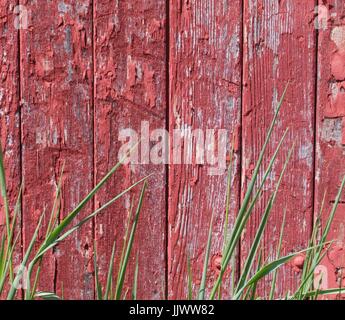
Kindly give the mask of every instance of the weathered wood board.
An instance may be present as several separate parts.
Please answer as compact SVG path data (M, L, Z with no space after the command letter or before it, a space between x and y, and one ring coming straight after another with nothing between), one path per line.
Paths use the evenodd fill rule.
M19 64L18 55L19 45L17 17L14 11L18 2L11 0L1 1L0 8L0 121L1 143L4 155L4 164L6 171L6 185L9 198L10 208L10 212L12 215L19 191L21 176L21 162L20 151L21 147L20 138L20 113L19 74ZM21 256L21 249L19 245L15 254L14 265L19 264ZM5 226L5 215L3 210L1 210L0 217L0 227L2 230ZM21 231L21 215L18 216L16 232L20 235ZM17 241L21 244L21 236ZM3 204L1 200L1 208L3 208Z
M275 186L290 148L295 144L294 153L287 168L264 238L264 258L275 258L284 210L286 210L286 225L283 244L283 253L302 250L306 246L311 233L313 202L314 153L314 131L315 113L316 31L313 23L315 2L311 0L305 1L277 1L252 0L244 2L243 81L242 130L242 190L244 190L250 178L277 105L285 88L289 82L287 93L279 116L279 120L269 144L264 163L267 165L286 129L290 128L269 178L264 188L263 198L257 206L241 245L241 262L243 266L269 197ZM281 293L285 287L293 288L297 284L298 275L287 265L279 274L277 294ZM263 291L267 294L270 279L266 279L261 286ZM265 170L263 166L259 177L262 177Z
M210 221L214 211L212 246L208 275L207 295L219 271L225 218L227 175L231 145L234 149L232 171L229 231L232 225L262 146L274 112L285 86L289 83L286 97L264 161L266 166L285 130L289 130L264 190L263 198L257 206L239 248L236 266L243 266L269 196L274 189L288 152L294 143L294 150L264 237L264 257L274 259L284 210L287 214L282 253L288 253L305 248L325 193L325 204L321 219L324 225L333 204L344 172L345 124L344 91L345 71L345 6L342 0L243 0L195 0L191 1L139 0L117 1L109 0L51 1L3 0L0 5L0 129L7 173L7 185L12 208L23 180L22 218L19 222L22 246L16 254L16 262L27 247L42 211L46 211L45 227L48 221L58 182L64 163L61 220L118 161L123 145L130 140L129 133L142 140L138 148L138 164L124 164L81 213L79 219L105 203L135 182L151 173L125 283L126 298L130 298L137 254L139 258L138 299L187 298L188 258L192 266L193 292L195 298L201 278ZM94 299L93 243L96 242L100 280L105 285L113 241L116 241L115 266L117 270L130 208L137 203L140 190L139 185L49 253L44 260L39 290L56 291L65 298ZM342 197L329 238L337 241L317 271L325 274L323 287L339 287L345 284L344 235L345 196ZM296 286L299 276L294 266L286 265L279 273L276 295ZM168 157L157 164L151 154L165 129L169 138ZM267 294L271 278L267 277L260 285L260 292ZM229 297L230 276L228 271L223 296ZM224 131L228 132L225 148L218 144ZM44 227L39 236L39 242L44 238ZM0 229L4 224L4 217L0 215ZM175 133L183 135L179 141Z
M146 129L150 135L154 129L165 129L166 125L166 1L133 0L127 1L113 1L95 0L94 6L95 112L95 180L99 181L118 161L120 148L125 141L119 141L119 134L125 129L131 129L138 135L138 139L143 138ZM130 260L124 292L133 286L136 255L139 255L138 299L159 299L165 297L166 279L166 168L164 164L154 165L139 152L140 159L144 160L142 165L129 164L121 168L102 191L96 197L97 208L132 184L148 175L153 174L148 180L149 184L145 197L136 235L136 241ZM95 238L96 237L101 282L105 283L113 242L116 241L115 266L119 263L131 203L137 204L140 185L132 192L124 196L102 214L96 218ZM141 145L149 143L145 139Z
M223 248L223 235L227 182L227 172L224 168L214 175L210 171L209 153L217 151L217 147L212 148L206 143L206 129L215 129L214 138L219 142L219 129L228 130L227 150L218 150L218 157L223 151L229 154L231 141L235 141L235 157L233 163L233 173L230 220L231 225L239 204L240 129L241 87L241 66L242 8L241 1L208 1L173 1L170 6L169 79L169 121L170 137L174 130L191 130L200 129L204 130L204 162L193 159L189 165L183 159L180 165L172 163L169 166L169 200L168 217L169 227L168 250L168 288L169 298L187 298L187 266L188 256L191 262L195 296L200 282L212 210L215 215L213 233L212 254L210 267L208 289L212 284L218 272L217 264ZM188 147L188 142L181 140L182 156ZM174 153L175 145L171 145L170 155Z
M345 75L343 66L345 59L345 27L343 19L345 12L345 5L343 1L334 0L325 5L320 0L319 15L318 61L317 82L317 125L316 138L315 201L315 217L319 216L322 206L323 199L325 194L324 206L321 214L323 228L326 223L340 186L341 181L345 173L345 97L344 93L345 85ZM319 267L319 271L323 278L322 287L327 288L344 287L345 283L345 257L344 253L345 245L344 240L345 197L344 193L336 213L334 222L328 238L336 241Z
M46 210L45 227L48 222L59 178L64 163L62 198L60 220L72 210L87 194L93 187L93 90L92 9L90 0L71 1L21 1L29 13L28 28L20 31L21 93L22 158L23 178L25 185L23 195L23 232L24 248L27 247L41 214ZM55 290L66 299L76 297L80 299L94 298L94 285L92 273L92 256L93 234L92 224L89 224L56 248L43 262L43 266L40 290ZM84 215L93 207L89 205L80 215ZM44 227L38 237L44 237Z

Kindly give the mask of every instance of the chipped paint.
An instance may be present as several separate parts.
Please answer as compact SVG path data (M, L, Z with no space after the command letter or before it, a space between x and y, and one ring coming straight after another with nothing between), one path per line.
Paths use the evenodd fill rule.
M23 242L26 247L31 238L35 226L39 218L31 213L35 210L41 211L45 207L49 212L53 202L57 180L60 175L63 162L65 162L64 185L62 196L62 210L60 218L75 207L92 187L92 168L93 153L92 115L90 109L92 93L92 79L91 75L92 57L92 42L84 40L92 38L92 30L91 11L76 11L76 3L70 0L31 2L25 4L30 12L36 12L31 17L30 32L21 32L21 47L20 58L22 63L21 78L22 110L21 115L22 137L22 170L25 180L25 186L23 198ZM77 234L64 242L52 254L48 254L42 272L42 277L39 290L51 292L55 288L60 296L63 282L64 298L89 299L93 298L93 282L89 280L90 275L88 268L90 257L88 250L84 250L84 246L92 236L92 226L87 226ZM82 0L77 3L89 8L92 3L88 0ZM76 294L75 288L79 288Z
M166 127L166 25L166 1L162 0L153 1L149 0L109 1L94 0L94 63L95 91L94 110L95 126L94 130L95 148L95 180L99 181L115 164L121 144L118 140L119 130L130 127L140 133L142 121L149 121L151 130ZM164 294L161 289L165 287L165 257L166 232L165 219L166 199L165 166L146 164L125 166L118 170L117 175L96 195L96 203L103 204L113 196L145 176L151 174L138 227L133 252L139 252L139 261L140 269L138 283L138 299L155 299L162 298ZM132 202L136 205L140 191L140 186L117 202L96 219L95 234L99 259L99 273L101 281L106 281L112 243L116 239L116 246L121 247L129 213ZM130 262L124 290L131 288L135 261L133 258ZM116 250L116 262L120 257L120 250Z
M226 128L233 132L237 132L240 122L241 88L240 84L241 78L241 36L242 32L241 13L241 1L220 1L213 0L196 2L176 2L170 12L170 75L170 129L217 129ZM186 260L188 255L191 259L195 283L199 283L202 266L208 227L213 208L217 217L214 232L213 253L222 249L223 214L225 202L226 174L216 177L208 176L206 166L194 166L171 165L169 172L169 199L168 220L169 224L168 253L168 290L169 298L185 298L187 293L185 284L187 279ZM234 169L234 185L233 196L231 201L233 213L238 206L239 182L239 169L237 165ZM236 151L240 152L240 141L236 140ZM212 279L208 279L208 291L212 283ZM233 163L238 164L238 152ZM225 288L224 294L230 288Z
M328 28L319 29L318 76L318 91L319 93L317 107L317 145L315 199L315 216L323 205L322 222L326 221L332 206L340 184L341 179L345 173L344 165L345 157L345 82L345 68L344 64L345 52L345 27L341 25L333 25L329 23ZM343 223L345 215L345 209L342 203L339 206L335 216L335 220L328 236L328 240L337 240L334 246L326 256L321 263L319 273L324 273L323 288L332 288L344 285L343 280L342 271L345 266L345 262L340 260L344 256L343 252L344 248L344 227ZM344 17L345 7L340 3L332 8L332 14L337 17ZM339 298L337 295L327 297L328 299ZM324 194L327 189L326 198L322 206ZM340 201L345 200L344 195Z
M119 128L131 127L138 128L142 119L148 119L153 128L166 128L166 108L169 106L169 129L225 128L233 133L235 147L230 225L254 167L266 130L286 82L290 79L290 88L277 126L268 149L268 156L272 154L285 127L291 128L265 187L268 193L274 188L284 157L294 141L295 151L282 186L264 242L268 257L274 257L282 212L287 208L287 227L283 247L284 253L303 248L310 233L313 202L313 176L315 180L315 213L319 210L324 191L328 190L325 206L326 218L344 172L345 140L345 27L340 25L319 30L318 67L315 71L316 32L313 28L314 1L224 0L177 1L170 4L170 26L166 26L166 1L106 1L96 0L22 1L33 13L28 30L22 30L20 37L11 22L15 0L4 0L0 7L0 119L1 138L5 151L5 160L10 201L14 202L20 182L21 156L23 174L26 185L23 198L23 245L27 245L43 205L50 207L62 165L66 161L63 195L63 214L69 211L115 163L119 146L116 138ZM200 281L209 221L213 208L216 212L208 291L219 269L224 219L226 176L212 177L207 175L204 167L192 164L188 166L170 166L167 186L165 166L124 166L94 200L97 209L113 195L152 171L134 249L140 253L139 298L158 299L164 296L162 288L167 287L170 298L186 298L186 256L190 255L195 283ZM97 219L95 230L89 226L54 250L48 257L39 289L50 291L55 287L60 294L63 281L65 298L94 298L94 288L91 244L95 235L99 252L100 278L105 279L112 243L115 238L120 248L132 201L138 197L138 191L133 191ZM337 244L316 271L316 279L324 275L323 287L344 284L344 208L341 204L331 236ZM263 201L255 212L241 244L241 262L245 258L262 212ZM296 275L284 267L276 293L296 284ZM125 287L130 288L134 266L131 260ZM169 62L167 66L166 30L170 32ZM317 127L314 133L314 100L317 100ZM169 70L169 96L166 102L166 76ZM340 5L333 7L338 16L345 16ZM317 79L317 94L313 91ZM167 270L169 284L165 283Z
M242 198L249 182L272 118L287 82L290 82L286 97L282 106L278 121L269 144L265 159L271 158L285 130L290 129L283 143L276 162L264 187L264 192L267 196L254 210L252 218L241 243L241 262L244 263L261 219L269 194L274 190L286 156L294 142L295 144L294 152L287 169L287 175L283 177L281 187L276 200L263 242L265 249L265 259L275 251L279 238L279 233L275 227L281 224L283 213L286 209L286 223L284 253L307 245L312 225L314 162L314 103L316 96L314 74L315 76L316 35L313 25L308 23L308 19L313 17L314 1L291 1L250 0L244 5L243 82L242 138ZM275 293L281 294L286 287L293 288L297 285L297 279L290 268L283 268L280 277L280 284ZM268 295L269 279L259 285L258 292ZM268 163L268 159L260 173L260 178L264 175L264 171Z

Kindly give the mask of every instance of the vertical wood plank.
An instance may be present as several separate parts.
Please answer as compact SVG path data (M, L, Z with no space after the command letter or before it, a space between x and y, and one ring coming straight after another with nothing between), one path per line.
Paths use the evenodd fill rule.
M27 247L40 216L45 209L47 214L44 222L48 221L63 163L66 162L63 179L61 219L82 200L91 189L93 182L93 148L92 75L92 11L90 0L74 1L70 0L58 1L28 1L22 0L21 4L25 6L29 13L29 29L21 31L21 89L23 106L22 111L22 148L23 176L25 183L23 202L23 224L24 248ZM93 298L92 258L91 254L93 237L92 225L88 225L59 245L43 262L42 279L39 290L57 290L57 294L61 294L63 285L64 298L86 299ZM43 227L39 237L43 237L45 232ZM88 206L82 215L92 208Z
M242 190L244 190L250 178L265 138L266 133L278 102L286 85L290 83L278 123L268 148L265 164L267 164L284 132L289 127L289 132L266 185L263 199L256 207L241 245L241 264L243 264L248 253L269 196L274 188L289 150L295 141L294 154L289 164L264 237L264 258L275 258L284 209L286 209L286 225L283 246L283 254L305 248L311 232L313 200L314 139L315 67L315 32L313 22L315 1L287 0L280 1L258 0L249 0L244 2L244 52L243 91L243 143ZM286 266L279 274L276 293L281 294L287 289L293 290L299 275L293 272L291 266ZM270 279L266 279L261 285L262 293L268 293Z
M174 129L183 130L206 129L224 129L228 131L228 153L231 145L231 136L235 136L235 155L233 172L230 223L238 209L239 199L239 144L241 97L241 53L242 23L242 1L214 1L199 0L197 1L170 1L170 91L169 130L172 138ZM190 258L192 269L194 298L200 283L210 221L213 209L215 214L211 260L208 277L208 292L217 274L220 254L223 246L223 233L227 178L226 169L219 175L208 175L209 165L200 165L194 159L192 164L170 164L169 169L169 207L168 211L169 227L168 260L169 298L187 298L187 259ZM187 147L186 141L182 141L182 153ZM171 155L175 146L171 145Z
M0 7L0 100L0 124L1 140L4 156L4 164L6 172L6 182L10 205L12 214L15 205L19 190L21 177L20 156L20 117L19 94L19 78L18 57L19 53L18 40L18 31L15 27L16 17L14 11L17 4L17 0L7 0L1 2ZM2 201L1 203L0 224L0 230L5 227L5 218ZM19 264L21 255L21 249L19 245L15 254L14 265ZM21 217L19 214L17 224L18 228L15 232L20 233ZM17 241L20 245L21 238Z
M127 1L95 0L94 5L95 79L95 158L96 180L99 181L118 160L118 153L124 142L119 141L119 134L122 129L129 128L135 130L140 139L142 122L147 121L150 133L155 129L166 127L166 29L166 1L162 0ZM147 164L123 166L97 196L96 207L100 206L141 178L152 173L138 225L136 240L131 257L124 290L132 288L136 254L139 253L138 299L158 299L164 297L166 284L165 278L166 208L166 175L165 164L155 165ZM105 283L113 242L116 241L116 249L115 266L119 262L125 229L132 200L137 204L140 186L134 191L127 194L96 219L96 235L101 282Z
M326 192L324 209L322 213L322 223L324 227L329 215L345 172L345 93L345 75L344 71L345 51L345 25L343 19L345 12L345 5L343 1L333 0L323 6L323 1L319 1L318 19L319 23L318 65L317 133L317 141L315 205L315 216L319 215L323 198ZM343 229L345 214L345 195L343 194L329 236L329 240L335 240L334 244L327 255L318 268L318 272L323 273L323 288L329 288L345 287L345 260L344 256L345 242ZM335 295L327 298L339 298Z

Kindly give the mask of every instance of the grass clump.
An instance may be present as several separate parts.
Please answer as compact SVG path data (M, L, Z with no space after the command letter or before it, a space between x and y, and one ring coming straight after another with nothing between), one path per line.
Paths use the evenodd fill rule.
M261 221L257 229L248 254L242 268L238 272L237 279L234 271L232 278L232 299L236 300L259 299L274 299L277 280L277 270L293 258L299 255L305 256L305 261L299 286L293 293L289 291L279 298L293 300L316 299L321 295L340 293L345 291L339 288L323 290L314 287L314 271L326 254L331 245L328 238L330 228L345 185L345 176L343 179L337 197L325 226L320 235L320 218L316 219L312 235L307 248L298 252L291 253L285 256L281 256L281 249L285 223L285 212L275 259L269 262L263 262L261 253L262 239L286 169L293 152L294 145L289 151L275 187L269 199L262 215ZM288 87L286 87L278 105L261 150L249 184L229 236L227 236L228 218L230 208L231 180L231 156L228 172L227 195L225 216L224 243L220 272L211 289L209 296L205 296L206 277L211 247L210 243L212 231L212 217L211 219L209 237L205 255L205 259L198 299L221 299L221 290L224 285L224 274L230 268L230 264L236 257L236 250L248 224L249 219L256 205L262 197L265 183L271 172L288 130L284 133L269 162L260 182L259 173L262 168L264 156L272 135ZM259 296L257 292L258 282L271 273L273 279L267 297ZM190 270L190 265L188 265L189 274L188 279L188 298L192 299L192 290Z
M0 296L4 294L7 283L10 287L6 289L7 299L16 299L20 282L24 276L28 286L23 298L28 299L56 299L60 298L54 293L37 291L43 256L67 237L76 231L117 200L138 185L143 184L136 210L131 208L119 262L115 273L115 261L116 243L113 244L106 280L104 284L100 283L96 244L94 244L94 263L96 298L100 300L118 300L127 297L127 292L123 293L124 282L142 205L147 182L147 177L135 183L102 206L77 223L76 219L81 211L122 164L121 160L109 172L81 202L60 223L57 218L60 209L61 175L44 239L39 245L37 250L34 249L45 213L43 212L18 269L14 274L13 254L18 243L19 236L15 231L21 204L21 187L12 215L10 211L6 189L6 183L2 152L0 144L0 186L5 218L5 227L0 236ZM277 270L296 256L301 255L305 258L299 284L296 290L283 293L278 299L298 300L317 299L322 295L343 293L345 289L334 288L324 290L314 284L314 273L316 268L325 256L332 243L328 241L329 232L345 185L345 176L343 179L325 227L321 230L321 211L315 222L312 235L306 249L283 256L281 252L286 216L285 211L280 231L279 241L276 251L275 258L271 261L265 261L261 250L263 237L285 173L294 150L294 145L288 152L274 189L270 195L241 271L232 268L231 298L235 300L262 299L276 299L275 294L278 276ZM212 242L213 212L211 219L200 285L196 298L200 300L209 299L222 299L222 289L225 285L224 274L229 269L231 263L236 260L236 251L255 207L262 198L265 184L271 173L288 131L286 130L268 162L267 167L263 169L263 162L266 151L271 139L286 92L286 88L279 102L254 169L253 174L232 227L230 235L228 235L228 226L230 207L232 153L228 173L224 234L224 241L220 271L208 295L206 294L207 276ZM261 296L257 291L258 283L268 275L272 275L272 279L267 296ZM189 300L193 299L192 267L190 257L187 257L188 285L187 291ZM137 297L139 266L137 255L131 297L134 301ZM262 180L258 179L263 171ZM23 270L28 270L26 275Z
M43 211L27 248L26 248L19 266L14 266L13 261L13 255L16 249L19 245L18 241L20 233L16 234L17 217L20 213L22 188L20 188L15 207L11 215L6 188L6 181L2 150L1 144L0 147L0 183L1 195L5 217L5 228L0 233L0 296L6 295L7 300L12 300L16 298L18 293L21 289L20 283L26 282L26 287L23 298L29 300L37 298L46 299L56 299L60 298L54 292L39 292L37 289L41 270L42 258L51 250L61 242L80 228L128 192L140 184L144 183L135 219L135 226L133 226L129 239L128 245L125 251L120 271L118 285L116 289L116 297L120 297L122 289L124 277L129 255L132 245L137 222L143 199L144 192L147 184L146 181L147 177L138 181L114 197L101 207L97 209L78 222L75 221L79 214L108 180L112 177L122 164L124 159L115 165L106 175L80 203L60 222L58 220L58 214L60 210L60 198L62 177L63 173L61 174L48 224L43 241L38 242L38 235L42 228L42 222L47 212ZM34 249L37 245L39 249Z

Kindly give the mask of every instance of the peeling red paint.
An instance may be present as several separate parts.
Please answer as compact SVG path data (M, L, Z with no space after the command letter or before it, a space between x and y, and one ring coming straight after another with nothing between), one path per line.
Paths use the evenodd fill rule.
M190 1L172 2L170 8L170 55L170 77L169 81L170 91L169 130L190 127L192 129L225 128L231 132L240 131L240 111L238 107L241 103L241 70L240 41L242 33L241 13L242 9L241 1L220 1L213 0L196 2ZM216 214L212 248L212 254L223 249L222 234L224 220L227 174L212 177L207 174L207 166L169 165L169 199L168 220L170 232L168 242L168 289L169 299L187 298L187 255L192 259L192 272L195 278L201 277L207 232L212 211ZM236 132L235 153L233 161L233 184L231 202L231 224L238 208L239 178L240 135ZM224 296L229 294L229 273L225 280ZM207 292L215 279L211 276L208 280ZM227 152L229 154L231 145L229 144Z
M332 91L332 93L330 93L329 100L324 111L324 117L333 118L344 117L345 115L345 81L341 81L333 84Z
M166 0L152 1L148 0L110 1L94 0L94 28L95 116L95 180L99 181L118 160L118 151L122 144L118 139L119 130L130 127L140 133L142 121L149 121L151 130L158 128L165 128L166 102L166 37L165 33L166 13ZM110 181L96 196L96 204L103 204L132 184L148 175L153 174L149 181L139 222L133 252L131 256L124 289L131 289L135 267L135 256L139 253L138 299L162 299L165 295L165 253L166 239L165 210L166 174L164 165L146 165L122 166ZM99 262L99 272L102 283L106 281L109 260L114 239L117 249L121 247L132 200L135 206L140 192L140 186L132 192L123 197L96 219L95 233ZM116 250L116 263L120 258L121 250Z
M316 170L315 177L316 181L315 190L315 215L319 214L325 192L326 194L324 209L322 213L322 225L324 226L327 220L339 188L341 180L345 172L344 164L345 160L344 146L345 138L345 73L343 64L345 56L345 27L341 24L333 24L331 20L327 29L319 30L318 65L318 82L317 121ZM344 237L345 237L343 229L345 214L344 204L340 204L335 216L335 220L329 234L328 240L336 240L330 251L321 263L325 270L325 288L331 288L342 286L342 271L345 265L343 259ZM345 5L343 1L337 0L332 0L327 3L332 9L332 13L337 17L343 17L345 13ZM326 299L339 298L337 295L325 297ZM345 197L343 194L341 201L345 201Z
M290 147L295 143L295 149L282 182L263 240L264 258L275 256L279 240L279 230L284 212L286 210L286 221L282 254L302 249L307 246L312 226L313 188L314 170L313 166L314 122L314 104L316 93L314 89L315 78L316 32L312 23L315 0L273 1L252 0L244 2L244 24L245 30L243 48L243 74L242 141L243 145L242 174L242 190L245 190L250 180L275 110L289 80L289 86L279 116L278 124L274 130L260 174L261 178L285 130L289 127L289 132L278 155L277 161L264 188L264 199L256 206L241 244L241 264L245 262L270 194L274 189ZM291 290L297 286L298 277L292 275L291 267L285 266L279 274L279 283L275 292L281 296L287 287ZM258 292L268 295L270 286L269 277L259 284Z
M21 48L20 54L21 66L21 99L23 103L21 115L22 135L22 168L25 181L23 200L23 231L24 249L28 246L40 216L45 209L50 213L63 162L65 162L64 183L62 191L62 204L60 219L72 210L92 188L93 165L92 100L92 44L91 1L87 0L75 1L69 0L50 2L45 1L29 2L22 0L21 2L29 12L35 12L30 18L30 29L20 30ZM44 259L41 279L38 290L55 291L60 296L63 288L65 298L91 299L94 295L94 283L88 266L91 248L85 249L85 243L92 243L92 225L88 225L72 238L68 238ZM90 204L80 215L81 217L91 211ZM43 233L48 222L47 218L41 233ZM67 10L61 11L61 5Z
M220 254L216 254L212 257L211 262L211 266L214 273L219 274L221 270L222 260L222 255ZM231 273L231 270L230 271Z
M345 28L341 19L345 13L345 5L342 0L328 0L328 6L335 16L327 20L327 27L318 31L318 49L313 25L315 0L265 1L261 0L239 1L173 1L167 18L167 1L113 1L107 0L19 1L30 11L28 30L15 31L13 9L18 1L3 0L0 5L0 128L7 172L7 183L12 207L16 198L22 172L25 183L23 202L23 249L27 247L35 226L44 208L50 211L62 165L66 160L61 218L76 205L116 162L121 143L117 139L119 129L129 127L140 130L141 120L150 121L150 128L168 128L224 128L231 132L234 151L230 225L233 220L250 179L272 115L286 83L290 80L290 86L265 159L266 166L285 128L290 130L265 189L265 195L274 188L282 163L292 142L296 142L295 151L264 238L264 254L273 257L277 245L282 214L286 208L287 220L282 252L297 251L305 247L310 234L313 212L318 215L323 195L327 191L322 221L324 226L344 173L345 141ZM94 207L98 208L117 193L148 174L154 173L146 197L125 286L130 289L133 280L135 254L139 253L139 298L156 299L164 297L166 288L170 298L185 298L187 293L187 255L191 258L195 285L200 284L211 211L216 213L207 293L220 270L227 178L226 173L215 177L207 175L207 166L197 164L194 157L191 165L169 165L169 178L165 166L123 166L109 183L96 197ZM91 224L56 248L44 261L40 290L63 292L65 298L92 299L94 295L92 244L95 237L99 253L100 277L105 281L113 240L121 247L131 200L139 198L138 189L123 198L96 220L95 229ZM344 240L345 196L343 196L328 240L337 240L316 271L316 280L325 272L323 287L345 286ZM302 267L304 258L299 255L279 275L277 294L295 286ZM264 199L254 213L241 244L241 255L236 262L244 262L266 202ZM226 297L231 273L230 267L226 273ZM267 282L263 281L259 290L265 291ZM15 256L18 262L21 255L20 248ZM38 236L41 242L44 234L43 229ZM91 204L82 215L93 209ZM324 11L317 19L325 19Z
M337 81L341 81L345 80L345 51L337 51L337 52L333 54L331 61L331 66L332 74Z
M298 254L292 259L291 264L291 265L293 269L296 273L301 273L303 269L305 261L305 257L306 258L304 254Z
M20 165L20 125L19 112L20 107L19 88L19 75L18 77L19 68L17 56L19 47L18 38L18 33L13 24L15 17L13 10L17 2L13 0L2 0L0 6L0 110L1 114L0 121L1 144L4 152L4 164L6 171L6 184L9 200L10 207L12 212L15 205L21 180ZM0 201L0 230L5 230L5 215L4 215L2 199ZM18 246L14 253L14 263L19 265L22 255L21 248ZM17 219L18 223L18 228L14 231L20 234L21 215L19 214ZM5 287L4 296L0 296L0 299L6 296L7 289ZM18 237L18 243L21 243L21 237Z

